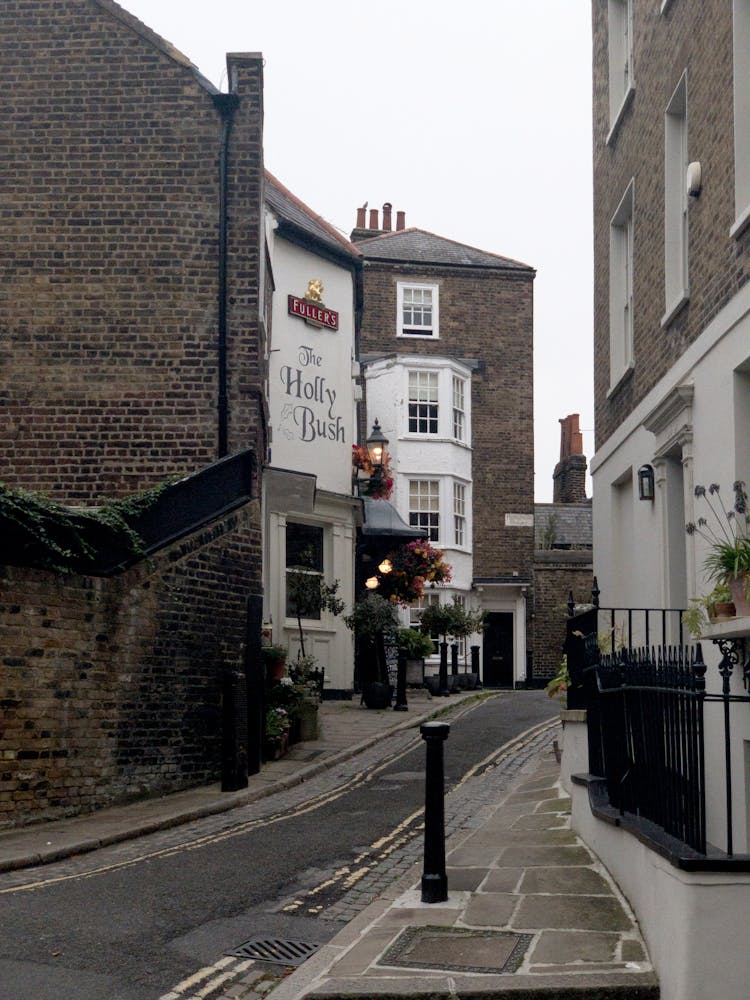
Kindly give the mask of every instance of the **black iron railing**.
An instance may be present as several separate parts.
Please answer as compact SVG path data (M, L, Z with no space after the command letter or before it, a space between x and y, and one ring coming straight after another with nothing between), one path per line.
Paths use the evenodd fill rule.
M566 647L569 675L568 708L586 708L590 775L604 779L610 804L623 816L641 817L703 856L707 853L704 715L707 706L721 704L723 715L725 829L725 856L733 857L733 832L731 726L734 703L750 703L750 695L732 694L730 682L734 666L743 666L745 678L750 678L750 650L741 642L716 640L722 655L718 670L722 680L721 692L706 692L706 671L701 646L683 646L679 609L624 609L600 607L596 582L592 602L582 607L570 600ZM722 853L715 843L709 850L714 857ZM712 761L711 773L716 775L718 761Z
M705 696L705 668L699 646L694 649L682 647L624 650L603 656L586 671L594 676L597 689L598 725L589 727L590 746L595 745L594 755L601 763L610 803L623 815L627 813L650 820L667 833L702 853L706 851L705 772L703 728L703 707Z

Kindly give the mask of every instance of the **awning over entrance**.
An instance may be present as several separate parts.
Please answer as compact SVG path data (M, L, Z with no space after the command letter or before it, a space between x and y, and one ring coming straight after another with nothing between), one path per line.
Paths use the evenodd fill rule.
M409 525L401 516L396 509L388 500L365 497L363 500L364 522L361 529L364 536L369 537L387 536L405 542L427 537L426 530Z

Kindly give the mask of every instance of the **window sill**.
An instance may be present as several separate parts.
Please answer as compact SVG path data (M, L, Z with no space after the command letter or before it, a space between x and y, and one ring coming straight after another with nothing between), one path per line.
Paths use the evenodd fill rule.
M618 132L625 114L633 99L635 91L635 87L631 85L625 95L618 111L611 125L610 130L605 141L605 145L612 145Z
M439 332L423 333L412 333L397 331L397 338L411 340L419 339L432 340L439 340Z
M670 308L669 308L660 321L660 325L662 329L668 326L682 309L689 301L689 294L686 292L682 292L680 296Z
M632 376L634 369L634 363L631 362L630 364L619 377L611 386L606 394L606 398L609 399L615 395Z
M750 203L738 216L729 231L730 237L737 238L744 233L745 229L750 225Z

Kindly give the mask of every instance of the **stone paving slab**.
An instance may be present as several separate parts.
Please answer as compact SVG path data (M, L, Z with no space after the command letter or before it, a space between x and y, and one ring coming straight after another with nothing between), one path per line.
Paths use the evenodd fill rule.
M334 953L325 973L307 977L302 967L270 1000L369 998L414 998L496 1000L577 1000L658 1000L658 984L636 925L616 887L593 854L569 829L568 801L551 782L552 773L548 759L540 777L537 759L522 766L513 784L491 802L492 780L486 785L487 804L473 814L482 816L479 825L459 827L447 843L448 901L436 905L421 904L418 864L410 870L411 888L400 882L400 895L385 906L359 914L357 933L347 932L346 946ZM510 933L524 936L523 954L517 972L500 971L503 955L494 953L485 935ZM511 830L501 816L510 798L522 809L515 819L537 817L545 829ZM407 961L425 962L422 968L399 969L399 940L409 940ZM531 785L546 789L544 798L520 798ZM478 971L482 961L497 970L493 973ZM337 936L331 944L335 947L344 942ZM472 933L479 934L472 950Z

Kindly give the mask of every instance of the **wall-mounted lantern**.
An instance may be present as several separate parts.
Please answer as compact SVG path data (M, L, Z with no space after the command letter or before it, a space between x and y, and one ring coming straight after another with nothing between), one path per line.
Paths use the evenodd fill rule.
M384 435L376 417L372 430L366 441L366 445L373 468L376 471L382 468L384 458L385 450L388 444L388 440Z
M655 496L655 490L654 471L652 465L646 464L638 468L638 491L640 500L653 501Z
M379 582L376 576L370 576L365 582L365 587L369 590L374 590L378 588Z

